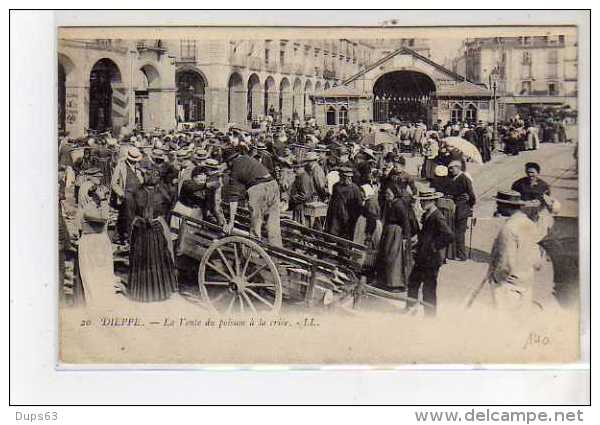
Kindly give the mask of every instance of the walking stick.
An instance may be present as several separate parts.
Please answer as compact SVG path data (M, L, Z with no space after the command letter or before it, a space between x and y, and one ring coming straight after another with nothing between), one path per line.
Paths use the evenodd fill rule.
M477 219L476 218L472 218L471 221L470 231L469 242L469 259L471 259L472 249L472 244L473 228L476 224Z
M489 280L490 276L489 271L484 278L476 288L470 292L468 296L464 307L466 309L465 310L470 308L477 297L485 285Z

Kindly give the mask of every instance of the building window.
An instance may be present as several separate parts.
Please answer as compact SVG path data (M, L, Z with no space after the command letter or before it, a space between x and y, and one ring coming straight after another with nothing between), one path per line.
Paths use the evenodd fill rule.
M339 118L339 125L344 125L348 124L348 112L347 108L343 106L340 110L338 120Z
M529 95L531 92L531 81L523 81L521 84L521 89L520 94L523 95Z
M270 51L267 47L267 49L265 49L265 64L269 64L270 56Z
M558 88L556 83L549 83L548 86L548 94L554 96L558 95Z
M194 60L195 62L196 56L196 40L181 40L180 47L180 55L182 60Z
M472 104L471 104L467 107L466 112L466 121L472 123L477 121L477 108Z
M326 124L329 125L336 125L336 111L334 107L332 106L331 106L327 109L326 118Z
M285 52L286 51L282 50L280 52L280 65L282 65L282 67L285 63Z
M559 35L558 40L559 38L559 43L562 44L566 43L565 42L565 36L563 35Z
M456 123L464 121L463 120L463 110L461 106L457 104L455 104L451 111L451 120Z

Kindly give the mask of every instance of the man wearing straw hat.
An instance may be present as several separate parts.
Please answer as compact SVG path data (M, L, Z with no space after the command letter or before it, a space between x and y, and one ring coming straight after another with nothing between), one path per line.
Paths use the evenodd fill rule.
M120 241L124 245L128 243L131 224L135 217L134 204L135 195L140 188L143 181L143 176L137 165L144 157L137 147L129 147L126 158L118 163L112 175L111 187L112 191L116 198L116 202L118 211L117 229Z
M492 306L498 309L506 311L529 310L539 310L544 307L533 298L534 277L535 273L541 266L541 256L538 242L546 236L553 223L553 219L549 212L545 210L541 213L536 214L541 204L539 200L524 200L519 192L511 190L498 192L495 198L497 205L496 216L508 217L498 234L493 245L489 266L486 276L479 286L469 294L466 306L470 307L483 289L488 288L491 295ZM537 216L537 221L532 220L531 216Z
M435 201L444 195L432 189L428 188L421 191L415 198L420 201L423 210L422 221L422 227L418 234L414 258L415 264L408 280L408 294L409 300L405 309L411 310L418 298L419 290L422 285L422 300L424 304L424 308L426 316L432 316L436 315L437 295L437 280L440 268L443 262L440 251L450 244L454 240L454 235L446 223L442 214L436 207Z

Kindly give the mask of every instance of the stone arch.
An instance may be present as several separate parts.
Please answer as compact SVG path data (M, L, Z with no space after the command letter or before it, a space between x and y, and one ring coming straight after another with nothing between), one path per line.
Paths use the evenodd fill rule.
M287 77L283 77L280 83L279 90L279 110L282 122L284 122L292 118L292 104L293 98L291 85Z
M310 95L313 94L313 88L311 80L306 80L304 88L303 107L303 114L305 118L309 115L314 118L314 114L312 108L312 104L310 99Z
M129 97L128 90L123 86L122 81L121 72L118 66L112 59L106 58L102 58L94 63L91 69L89 79L89 128L93 130L102 131L109 129L118 134L121 128L129 124Z
M161 82L160 75L156 67L149 63L147 63L138 69L145 78L146 85L145 83L146 88L158 88L161 86ZM137 89L140 89L139 85Z
M255 73L253 73L248 77L247 90L247 107L248 115L247 117L249 121L257 119L260 114L262 114L263 108L262 88L259 76Z
M176 88L176 117L178 122L197 122L206 120L206 98L207 80L203 73L192 67L178 68L175 74Z
M277 95L277 89L275 81L273 77L269 75L265 80L264 87L264 116L268 115L274 111L277 111L278 106L277 103L278 102Z
M415 122L422 120L430 125L432 120L432 109L430 100L435 95L436 85L433 79L426 73L409 69L391 70L381 74L373 83L373 119L378 122L387 122L393 118L403 121Z
M237 72L233 72L228 79L228 122L242 124L246 119L246 94L245 85L241 75Z

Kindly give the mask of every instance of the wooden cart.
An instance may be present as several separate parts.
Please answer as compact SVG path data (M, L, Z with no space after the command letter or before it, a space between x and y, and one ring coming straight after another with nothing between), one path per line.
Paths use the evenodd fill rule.
M250 215L248 211L239 208L232 236L224 234L221 227L206 221L176 213L181 220L180 229L171 229L176 232L176 250L179 255L185 255L199 261L198 282L200 295L203 306L215 314L250 313L278 313L285 301L286 308L339 308L349 312L355 312L357 308L383 302L387 309L396 310L405 307L406 297L401 294L388 292L367 284L367 279L362 273L362 264L365 258L366 246L317 230L305 227L291 220L281 219L281 225L284 247L273 246L266 241L266 233L261 241L249 236Z

